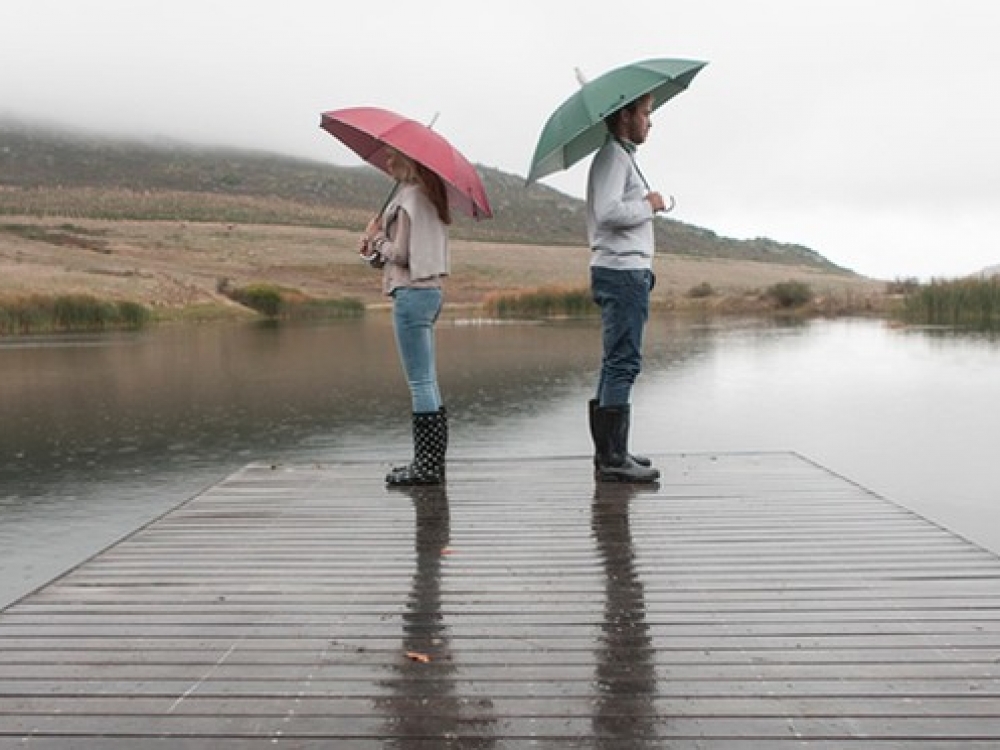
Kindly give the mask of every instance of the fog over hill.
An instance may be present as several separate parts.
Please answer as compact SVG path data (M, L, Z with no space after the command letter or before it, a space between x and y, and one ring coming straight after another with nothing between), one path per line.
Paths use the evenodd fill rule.
M65 130L0 121L0 213L12 213L2 193L20 190L66 188L89 188L125 190L154 194L161 191L277 199L315 208L324 206L355 211L371 211L379 206L392 185L389 178L369 166L345 167L270 153L220 148L202 148L185 144L78 135ZM478 223L459 216L453 231L457 237L514 243L585 245L585 202L543 185L525 186L523 177L479 165L496 218ZM657 252L709 258L741 259L849 273L807 247L761 238L742 240L721 237L711 230L660 217L656 222Z

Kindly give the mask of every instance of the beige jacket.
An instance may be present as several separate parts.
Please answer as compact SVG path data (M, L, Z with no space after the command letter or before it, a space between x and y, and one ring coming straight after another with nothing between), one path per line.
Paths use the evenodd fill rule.
M385 260L383 272L383 292L391 295L394 290L401 287L440 287L442 277L447 276L450 270L450 256L447 227L439 218L432 203L417 185L404 185L386 209L383 231L377 234L374 240L375 248Z

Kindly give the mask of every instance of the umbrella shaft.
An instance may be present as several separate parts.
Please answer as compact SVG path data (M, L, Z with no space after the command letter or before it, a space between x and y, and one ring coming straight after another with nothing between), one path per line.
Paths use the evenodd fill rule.
M629 152L629 156L636 171L643 183L647 191L652 191L649 183L645 176L639 167L633 155Z
M382 216L391 201L397 193L401 185L401 181L396 181L396 182L385 199L377 214L378 218Z

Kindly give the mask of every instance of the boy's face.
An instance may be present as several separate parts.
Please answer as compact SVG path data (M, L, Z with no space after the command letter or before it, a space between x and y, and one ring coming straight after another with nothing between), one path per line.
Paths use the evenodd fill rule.
M624 114L626 127L626 138L634 144L643 144L648 136L649 131L652 125L651 118L653 107L652 97L646 96L638 103L634 109L627 110Z

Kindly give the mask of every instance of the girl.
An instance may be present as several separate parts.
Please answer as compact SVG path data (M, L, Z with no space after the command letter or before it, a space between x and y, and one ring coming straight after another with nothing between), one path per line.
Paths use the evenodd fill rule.
M398 351L411 394L414 456L410 465L394 468L386 477L387 485L410 485L441 484L444 480L448 430L446 410L442 404L437 382L434 327L443 303L442 280L449 272L448 226L451 219L445 186L437 175L399 152L389 151L388 169L402 187L383 212L370 221L361 239L361 255L373 265L383 269L383 291L393 299L393 320Z

